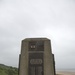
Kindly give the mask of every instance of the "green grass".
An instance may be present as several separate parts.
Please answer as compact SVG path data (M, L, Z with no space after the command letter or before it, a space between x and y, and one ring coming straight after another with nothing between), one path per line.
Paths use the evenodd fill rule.
M0 65L0 75L18 75L18 69L14 67L8 66L1 64Z

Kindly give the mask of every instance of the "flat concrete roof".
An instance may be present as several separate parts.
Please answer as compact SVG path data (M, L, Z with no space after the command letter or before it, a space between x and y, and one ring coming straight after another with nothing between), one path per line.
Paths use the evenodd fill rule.
M26 40L24 41L40 41L43 40L41 41L49 40L51 39L45 38L26 38L23 40L22 41Z

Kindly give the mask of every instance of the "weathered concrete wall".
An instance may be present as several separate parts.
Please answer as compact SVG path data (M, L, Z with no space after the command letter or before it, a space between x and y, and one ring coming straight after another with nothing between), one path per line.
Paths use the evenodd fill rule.
M43 75L55 75L54 72L54 61L51 48L51 41L49 39L45 38L27 38L29 39L25 39L22 41L21 50L20 58L19 67L19 75L29 75L28 70L29 72L29 63L28 65L29 57L29 42L32 41L43 41L44 43L44 49L43 56L44 54L43 58L44 60L43 64L44 62L43 67L44 65L43 69L44 67L44 71Z
M44 43L44 75L54 75L54 69L53 64L53 60L51 48L51 44L50 40L46 40Z

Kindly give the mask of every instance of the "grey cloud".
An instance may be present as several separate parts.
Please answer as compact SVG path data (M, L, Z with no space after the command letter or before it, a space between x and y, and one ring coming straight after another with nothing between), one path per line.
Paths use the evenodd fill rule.
M6 0L8 1L2 0L0 4L0 37L0 63L3 63L8 65L17 66L18 64L19 55L20 51L21 44L21 40L28 37L47 37L51 39L52 41L52 50L55 55L56 65L57 69L58 68L75 68L73 67L75 64L70 62L70 61L75 62L73 59L75 56L75 50L74 52L75 46L74 48L75 40L75 33L74 35L75 29L75 2L72 0L56 0L58 1L52 0L41 0L33 1L35 0L29 1L31 0L27 1L23 0L22 1L16 0ZM70 66L68 67L69 64ZM68 63L68 65L66 64Z

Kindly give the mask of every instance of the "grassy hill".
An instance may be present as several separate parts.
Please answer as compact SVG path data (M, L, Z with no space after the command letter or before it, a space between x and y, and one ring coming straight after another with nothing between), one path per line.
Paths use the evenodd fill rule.
M18 69L14 67L8 66L1 64L0 65L0 75L18 75Z

